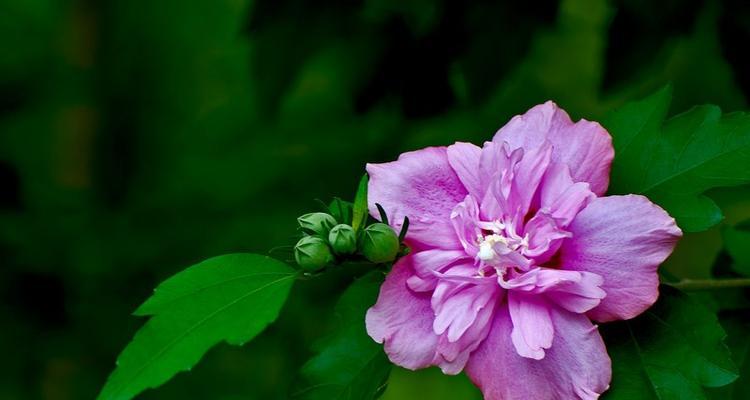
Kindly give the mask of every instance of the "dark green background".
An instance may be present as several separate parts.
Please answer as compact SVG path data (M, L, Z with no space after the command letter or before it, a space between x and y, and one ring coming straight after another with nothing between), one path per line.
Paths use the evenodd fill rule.
M120 1L4 0L0 6L0 257L0 399L92 399L114 366L114 359L143 321L129 315L159 281L187 266L214 255L239 251L264 252L295 242L295 216L315 209L314 198L351 197L366 162L392 160L402 151L461 140L482 143L511 116L551 98L577 118L598 119L609 110L673 82L675 112L700 103L716 103L726 111L746 109L750 88L750 5L744 1L630 1L578 0L523 2L406 1L383 0L327 2L262 0ZM278 323L243 349L223 345L211 351L196 369L141 397L145 399L264 399L284 397L312 342L326 332L334 298L352 277L346 270L329 279L299 282ZM385 398L475 399L479 394L464 377L442 377L436 369L414 374L396 370ZM686 239L667 268L681 276L706 277L722 243L717 229ZM731 223L749 215L748 189L717 194ZM290 255L282 249L274 254L283 259Z

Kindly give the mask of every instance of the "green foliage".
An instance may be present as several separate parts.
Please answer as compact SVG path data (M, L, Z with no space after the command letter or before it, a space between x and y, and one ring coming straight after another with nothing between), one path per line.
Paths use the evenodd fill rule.
M1 316L0 351L7 361L0 368L0 399L93 398L110 369L112 360L141 321L123 317L161 280L181 265L210 255L287 246L290 261L294 217L309 209L310 198L347 197L362 173L362 163L392 160L403 151L460 140L481 143L513 115L551 98L576 118L598 119L604 112L673 81L675 110L710 101L726 110L747 109L748 69L742 58L750 26L744 2L647 2L568 0L533 3L369 0L323 7L315 2L281 2L274 0L196 0L188 2L6 0L0 7L0 83L0 249L4 253L0 275ZM305 360L310 343L330 328L326 317L353 269L343 268L327 272L326 278L300 282L278 322L246 347L216 346L191 374L180 374L157 391L143 392L142 399L231 398L282 399L294 373ZM464 393L480 394L464 376L444 377L436 368L415 373L397 368L388 389L394 398L468 398ZM676 277L702 277L721 244L718 230L685 237L680 246L702 254L707 267L700 267L693 254L674 259ZM750 211L750 205L719 205L732 222L747 218L731 211ZM352 224L351 204L344 202L344 216L337 221Z
M391 368L391 364L383 352L382 346L374 342L367 334L365 329L364 318L367 309L375 303L379 288L383 281L382 273L373 271L353 283L344 293L334 309L338 319L338 328L324 344L318 353L304 365L301 371L301 380L291 398L302 400L375 400L384 392Z
M717 387L726 385L738 378L738 372L724 343L725 333L714 314L681 292L663 285L659 301L642 315L633 320L608 324L600 326L613 366L613 376L610 389L603 397L608 400L631 399L706 399L703 387Z
M744 113L734 113L723 115L717 106L699 106L665 121L671 99L671 89L667 87L643 100L630 103L615 112L603 123L614 138L615 158L612 168L610 193L641 193L664 208L677 219L679 226L686 231L702 231L718 223L722 217L721 209L703 193L712 188L741 185L750 182L750 169L742 166L750 165L750 116Z
M338 223L351 225L353 217L353 203L343 200L339 198L334 198L327 208L330 214L335 218Z
M730 385L718 388L708 390L709 398L719 400L747 400L748 391L748 387L750 387L750 316L742 312L722 318L721 322L728 335L727 344L731 351L735 363L738 367L740 377Z
M99 395L99 399L130 399L145 389L159 386L180 371L189 370L198 362L205 352L222 340L235 345L241 345L252 339L277 317L297 274L290 267L276 260L259 255L238 253L215 257L197 264L170 278L157 287L152 297L136 310L135 315L150 316L149 320L137 333L118 358L117 366Z
M352 226L357 233L362 228L363 228L366 223L369 214L368 209L367 193L368 187L368 176L365 174L360 180L353 204L353 217Z
M747 220L733 227L723 227L722 234L725 248L733 260L732 267L736 272L746 276L750 276L750 220Z

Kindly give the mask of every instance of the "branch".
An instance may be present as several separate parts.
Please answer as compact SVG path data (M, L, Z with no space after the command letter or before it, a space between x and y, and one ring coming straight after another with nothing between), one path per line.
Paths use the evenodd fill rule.
M733 288L750 287L750 278L730 278L728 279L686 279L676 282L664 282L664 284L671 286L684 291L691 291L710 290L728 288Z

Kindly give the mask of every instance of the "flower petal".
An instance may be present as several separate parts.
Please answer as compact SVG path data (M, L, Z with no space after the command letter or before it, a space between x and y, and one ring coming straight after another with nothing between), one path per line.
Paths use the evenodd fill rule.
M523 158L519 162L511 186L511 190L508 204L510 208L507 212L512 216L522 220L529 210L533 199L549 165L552 152L552 147L549 142L545 142L538 147L524 152Z
M463 202L457 204L451 213L450 217L455 233L467 254L475 256L478 250L476 242L477 238L481 233L481 229L478 225L480 220L479 217L479 207L473 196L467 195Z
M397 161L380 164L367 164L367 171L369 175L368 201L370 213L374 216L379 215L375 203L381 204L389 215L390 223L398 232L405 216L409 216L410 224L407 239L410 244L428 248L433 247L448 249L460 249L461 245L450 222L450 214L454 206L465 198L467 191L448 162L446 147L432 147L402 154Z
M597 306L606 296L606 292L602 289L603 279L600 275L589 272L575 271L544 268L535 268L525 273L517 276L507 281L498 281L503 288L517 292L544 295L549 302L572 312L579 313L587 312Z
M547 170L543 181L541 185L540 196L540 208L550 215L559 223L562 228L567 227L577 214L596 197L591 191L587 182L574 182L570 174L568 166L562 163L552 163Z
M538 400L579 399L595 399L608 388L611 377L611 363L603 342L597 330L584 315L571 313L564 310L552 309L550 313L555 332L554 344L547 352L543 360L535 360L519 356L511 342L511 333L513 326L509 313L504 307L499 307L496 312L492 329L485 340L471 356L467 365L467 373L472 380L482 391L486 400L532 399Z
M542 212L538 212L524 227L524 234L528 235L529 241L529 247L523 251L523 255L530 258L533 258L538 265L542 264L550 259L557 251L565 238L571 237L570 233L560 228L557 221L553 217Z
M455 375L462 371L472 352L477 349L490 331L492 318L496 307L498 303L498 297L502 294L496 294L490 301L478 311L477 315L474 321L462 336L457 341L451 342L447 334L442 335L439 339L437 349L437 353L433 362L440 367L444 374Z
M412 257L407 255L397 262L381 287L376 304L367 311L365 321L368 334L378 343L382 343L389 358L393 363L408 369L418 369L432 365L438 338L432 331L433 313L430 303L430 294L413 293L406 285L407 278L413 274Z
M552 160L567 164L573 178L576 182L588 182L593 192L602 196L606 191L609 181L610 166L614 155L610 134L598 123L584 120L573 123L567 113L558 107L554 102L549 101L532 108L523 115L516 116L496 133L493 139L495 143L509 142L511 149L523 148L529 150L538 147L548 139L553 145Z
M552 345L554 331L548 305L541 296L526 295L516 291L509 291L508 296L508 306L513 326L511 334L512 343L520 356L540 360L545 357L545 349L549 349Z
M471 143L458 142L447 147L447 155L449 163L468 192L477 198L482 198L485 189L481 186L479 174L479 165L481 153L481 148Z
M461 250L453 250L431 249L429 250L419 251L412 254L412 262L416 275L411 276L407 281L408 286L413 290L418 291L427 291L434 290L437 283L437 277L433 272L441 272L447 267L468 257L465 251Z
M574 235L571 239L565 240L560 250L560 267L569 270L593 272L603 277L604 282L601 287L606 292L606 296L597 307L590 311L588 315L595 320L604 321L633 318L652 305L657 300L659 279L657 269L672 251L682 233L673 219L662 209L641 195L598 197L579 213L567 229Z

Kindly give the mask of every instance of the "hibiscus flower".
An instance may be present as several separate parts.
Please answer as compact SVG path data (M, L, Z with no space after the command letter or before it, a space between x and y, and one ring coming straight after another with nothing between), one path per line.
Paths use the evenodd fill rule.
M665 211L641 195L605 196L614 152L608 132L597 123L584 120L574 123L558 105L548 101L514 118L481 147L461 142L447 147L432 147L402 154L395 162L368 165L370 213L377 216L376 202L389 211L395 230L406 215L411 222L406 241L412 252L396 263L381 287L377 303L367 311L366 324L369 335L384 346L391 362L411 370L437 365L448 375L465 370L487 399L595 399L608 388L611 378L611 362L595 323L634 318L648 308L658 299L658 266L666 259L683 233Z

